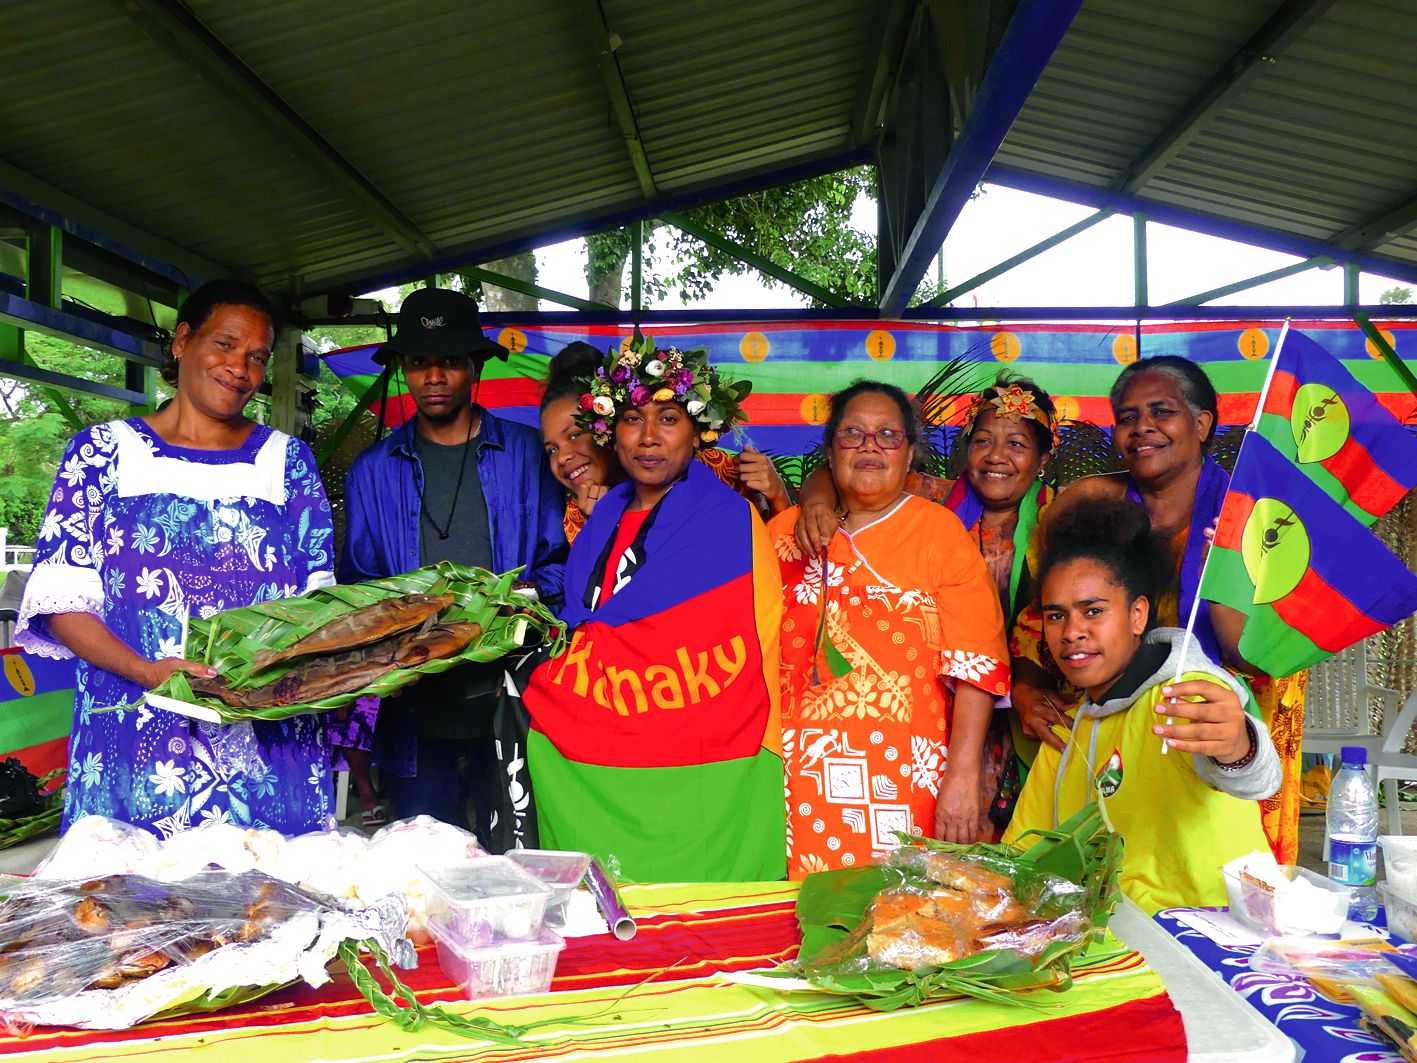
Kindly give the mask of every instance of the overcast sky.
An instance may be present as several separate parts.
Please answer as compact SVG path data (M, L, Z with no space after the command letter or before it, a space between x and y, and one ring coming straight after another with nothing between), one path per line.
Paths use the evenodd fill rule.
M1113 217L962 297L961 303L980 306L1063 305L1114 305L1132 303L1131 218ZM1091 209L1005 188L989 186L964 209L944 248L944 276L957 284L1092 213ZM1295 257L1152 223L1148 228L1150 300L1154 305L1189 296L1298 261ZM1329 305L1342 303L1342 270L1312 270L1214 301L1234 305ZM685 305L675 296L649 304L658 310L687 306L718 309L780 307L787 311L807 304L805 298L788 289L768 287L754 274L725 278L706 299ZM584 243L577 240L538 250L539 283L552 289L585 296ZM1366 274L1360 280L1360 300L1366 304L1377 304L1380 293L1399 282ZM859 202L856 223L868 231L875 225L874 203ZM541 309L559 308L544 301Z

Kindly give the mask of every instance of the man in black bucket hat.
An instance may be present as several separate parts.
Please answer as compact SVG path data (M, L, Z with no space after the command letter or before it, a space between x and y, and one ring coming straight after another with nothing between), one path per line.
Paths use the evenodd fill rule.
M357 456L345 481L346 532L340 558L340 580L350 582L390 576L444 560L501 572L524 566L523 577L552 608L559 604L566 547L563 527L564 495L549 470L537 431L493 415L475 401L483 367L493 356L506 360L508 350L483 335L476 302L459 291L431 288L410 292L399 311L393 336L375 357L403 377L414 409L403 423ZM491 720L502 679L501 666L465 665L415 683L402 697L385 701L378 713L373 749L398 817L428 814L466 828L468 801L476 805L475 828L486 845L497 771Z

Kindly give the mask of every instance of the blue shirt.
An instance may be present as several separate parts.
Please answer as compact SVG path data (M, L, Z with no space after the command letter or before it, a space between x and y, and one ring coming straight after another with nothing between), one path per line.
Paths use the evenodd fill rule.
M497 417L481 408L477 470L487 508L494 570L502 572L525 565L521 578L536 585L543 603L555 611L560 605L567 547L563 524L566 494L550 472L539 435L532 429ZM423 470L411 443L414 426L410 423L362 451L353 463L344 484L345 534L338 567L340 582L355 582L405 573L421 566L420 515ZM382 767L408 778L416 772L416 723L413 706L419 688L415 683L402 698L381 707L374 753Z

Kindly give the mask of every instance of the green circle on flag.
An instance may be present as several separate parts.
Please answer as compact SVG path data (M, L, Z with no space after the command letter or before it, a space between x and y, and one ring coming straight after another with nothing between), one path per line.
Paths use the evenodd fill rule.
M1310 542L1304 525L1289 505L1279 500L1267 497L1257 500L1244 528L1241 551L1246 571L1255 588L1253 600L1255 604L1271 603L1282 598L1296 588L1309 567L1310 555Z
M1343 446L1350 434L1350 417L1346 405L1334 390L1322 384L1306 383L1297 388L1291 416L1291 428L1297 448L1297 460L1302 463L1320 462L1335 455Z

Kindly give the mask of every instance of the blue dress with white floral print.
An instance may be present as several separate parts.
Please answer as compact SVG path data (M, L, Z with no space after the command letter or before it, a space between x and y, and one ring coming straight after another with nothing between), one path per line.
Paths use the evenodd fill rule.
M25 649L56 658L70 653L49 635L45 619L55 612L91 612L140 655L154 660L178 654L184 617L208 617L219 611L289 596L333 582L331 513L313 456L306 444L258 424L237 450L195 450L168 445L137 418L87 428L69 442L49 500L15 638ZM100 814L135 824L165 837L205 822L229 822L300 833L325 826L334 808L325 716L319 714L224 728L139 704L143 689L124 678L80 660L63 821L64 830L83 815Z

